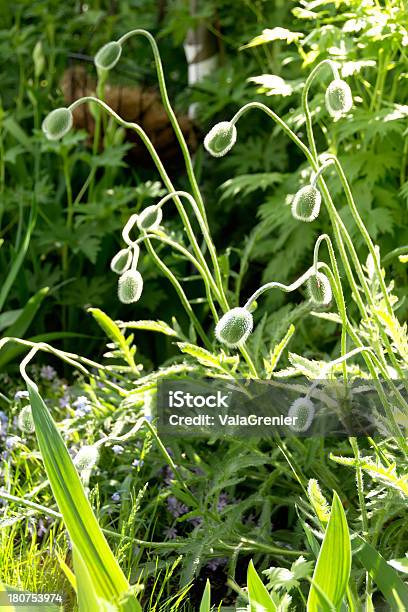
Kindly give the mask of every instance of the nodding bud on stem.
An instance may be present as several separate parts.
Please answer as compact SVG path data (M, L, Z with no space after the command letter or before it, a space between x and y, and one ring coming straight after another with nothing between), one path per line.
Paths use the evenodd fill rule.
M222 157L232 148L236 141L237 137L237 131L235 125L230 122L225 121L218 123L209 131L204 140L204 145L207 151L214 157Z
M158 228L162 220L162 210L161 206L151 205L146 208L138 215L137 220L137 225L140 230L154 230Z
M61 107L50 112L44 120L42 124L42 131L49 140L56 140L60 139L69 132L73 124L73 118L71 110L67 108Z
M294 218L306 222L311 222L317 218L320 212L321 200L321 195L318 189L312 185L307 185L298 191L293 198L291 210Z
M73 461L79 472L80 471L89 470L93 468L97 462L99 458L99 452L97 446L88 445L84 445L78 452Z
M310 299L315 303L321 305L328 305L332 298L332 292L330 282L326 275L320 272L315 272L317 273L309 278L307 286Z
M118 252L113 258L110 265L112 271L118 274L122 274L130 268L132 261L132 252L130 248L126 248L128 249L123 249ZM140 249L136 244L135 248Z
M314 415L315 411L314 405L310 399L305 397L296 399L291 405L289 409L288 416L292 418L292 422L290 426L292 430L299 432L304 432L308 430L313 420Z
M351 89L347 83L341 79L334 79L329 85L326 91L325 98L326 107L330 115L335 118L338 118L350 111L352 107L353 101Z
M248 337L251 333L253 328L253 318L251 313L246 308L240 307L236 307L227 312L219 321L216 326L215 333L216 337L219 342L232 348L236 347L245 342Z
M102 46L99 50L95 56L94 61L96 68L100 70L110 70L116 65L119 60L121 55L122 49L121 45L117 41L112 41Z
M19 414L18 419L18 425L19 429L25 433L31 433L35 431L35 426L33 418L31 405L27 405L22 408Z
M143 279L140 273L136 270L128 270L120 276L118 286L118 296L120 301L125 304L128 304L136 302L140 299L142 293L143 287Z

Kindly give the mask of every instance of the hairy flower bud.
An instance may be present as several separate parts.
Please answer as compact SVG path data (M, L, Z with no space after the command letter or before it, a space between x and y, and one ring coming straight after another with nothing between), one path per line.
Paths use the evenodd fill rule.
M73 461L79 472L80 471L89 470L93 468L97 462L99 458L99 452L97 446L88 445L84 445L78 452L75 457Z
M326 275L318 271L315 275L311 276L309 280L307 285L309 296L312 301L317 304L324 305L328 305L332 298L332 292L330 282Z
M128 249L123 249L118 252L113 258L110 265L112 271L120 275L129 269L132 261L132 252L130 248L126 248ZM135 248L140 249L136 246Z
M347 83L341 79L334 79L329 85L326 91L325 98L326 107L330 115L335 118L338 118L350 111L352 107L353 101L351 89Z
M123 303L127 304L137 302L140 298L143 288L143 279L140 273L136 270L128 270L120 276L118 286L118 294L119 300Z
M100 70L110 70L116 65L119 60L121 55L122 49L121 45L115 41L111 41L106 44L99 49L95 56L94 61L96 68Z
M207 151L214 157L222 157L232 148L236 141L237 137L237 131L235 125L226 121L218 123L209 131L204 140L204 145Z
M298 432L304 432L308 430L312 422L314 417L315 411L314 405L311 400L305 397L302 397L295 400L290 406L288 414L292 419L291 429Z
M251 313L245 308L241 307L237 307L232 309L225 314L223 316L216 325L215 334L218 341L232 348L238 346L247 340L253 329L253 318Z
M146 208L138 215L137 220L137 225L140 230L154 230L158 228L162 220L162 210L161 206L151 205Z
M321 195L318 189L312 185L307 185L298 191L293 198L291 210L294 218L306 222L311 222L317 218L320 212L321 200Z
M61 107L50 112L44 120L42 124L42 131L49 140L56 140L60 139L69 132L73 124L73 119L71 110L67 108Z
M18 426L20 430L26 433L33 433L35 430L35 426L33 418L31 405L27 405L23 407L18 416Z

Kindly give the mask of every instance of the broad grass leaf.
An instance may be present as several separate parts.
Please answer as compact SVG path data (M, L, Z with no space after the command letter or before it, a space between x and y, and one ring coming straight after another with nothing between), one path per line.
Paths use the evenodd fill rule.
M354 556L368 572L377 586L384 596L390 605L390 609L403 612L408 609L408 587L402 580L395 569L369 544L361 537L357 535L352 544L359 547L354 552Z
M114 556L100 528L83 488L81 481L62 438L49 412L34 383L26 377L26 382L35 426L36 434L42 457L54 496L73 544L79 553L87 569L95 591L99 597L108 600L116 599L128 591L129 585Z
M313 583L310 590L307 605L308 612L320 612L331 609L325 599L333 603L336 610L340 609L346 590L350 574L351 564L351 549L349 531L344 511L340 499L335 491L333 500L330 517L313 576Z
M210 612L211 606L211 586L209 581L207 578L206 584L200 605L200 607L199 612Z
M258 575L251 560L248 567L247 578L247 585L251 612L261 612L261 610L267 612L276 612L277 608L261 579Z

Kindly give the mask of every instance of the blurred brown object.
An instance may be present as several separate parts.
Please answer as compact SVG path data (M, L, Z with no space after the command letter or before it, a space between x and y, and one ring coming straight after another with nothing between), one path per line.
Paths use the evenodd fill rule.
M152 88L107 85L105 91L105 102L125 120L137 123L145 130L156 149L162 161L167 165L174 168L183 165L183 160L179 145L158 93ZM73 66L65 71L61 80L60 84L66 103L69 104L81 97L94 94L96 87L96 80L89 76L84 66ZM127 130L127 139L134 144L128 155L134 163L150 166L153 162L140 139L132 130ZM94 121L87 104L78 107L73 111L75 127L87 130L92 137L94 130ZM185 115L176 115L191 153L197 149L197 131L191 119Z

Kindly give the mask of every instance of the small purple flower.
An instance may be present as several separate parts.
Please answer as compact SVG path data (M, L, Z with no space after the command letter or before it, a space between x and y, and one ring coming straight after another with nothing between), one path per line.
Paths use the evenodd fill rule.
M59 400L59 404L61 408L66 408L69 406L70 402L70 398L68 394L64 394Z
M217 511L220 512L228 505L228 494L226 493L221 493L219 497L219 499L217 503Z
M18 437L14 436L11 436L6 438L5 443L6 448L10 450L14 448L17 444L19 440Z
M89 413L92 410L89 400L86 396L79 396L73 403L74 409L75 407L75 412L77 416L83 416Z
M184 504L178 501L175 496L169 496L167 500L167 504L169 512L176 518L177 518L188 512L188 507Z
M144 465L144 461L142 460L136 459L132 462L132 466L135 467L142 467Z
M115 502L119 502L121 498L121 496L120 492L116 492L112 494L111 499Z
M171 485L173 480L174 480L175 476L173 471L169 466L165 466L163 470L164 474L164 481L167 486Z
M165 537L169 539L175 539L177 536L177 531L175 527L169 527L164 533Z
M207 564L208 569L209 569L214 572L218 570L222 565L224 565L226 560L221 558L213 558L215 559L211 559Z
M116 444L117 445L113 445L112 448L113 453L117 455L122 454L124 450L123 446Z
M51 381L55 378L57 374L54 368L50 366L43 366L40 371L40 377L45 380Z
M19 390L15 393L14 398L14 400L18 400L27 399L29 398L29 394L28 391L24 390Z
M192 527L198 527L202 525L203 519L200 517L193 517L187 520L194 526Z

